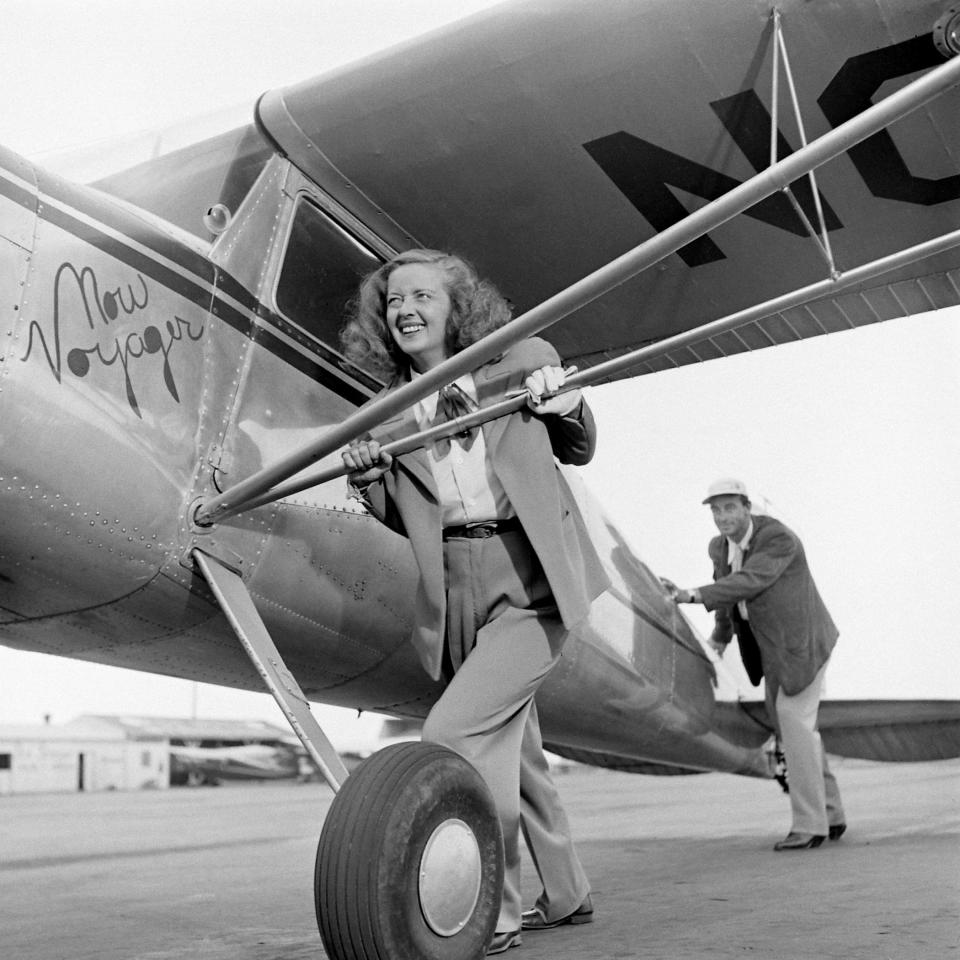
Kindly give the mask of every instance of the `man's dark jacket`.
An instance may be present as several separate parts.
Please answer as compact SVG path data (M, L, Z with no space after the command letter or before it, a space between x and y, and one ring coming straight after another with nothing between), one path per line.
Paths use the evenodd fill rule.
M752 515L754 531L740 571L732 573L728 561L728 540L722 535L711 539L709 550L714 570L714 583L698 588L706 609L716 611L715 642L728 643L736 626L745 665L753 683L760 682L756 665L750 656L750 633L755 638L764 676L778 685L788 695L795 695L808 686L829 657L836 643L838 632L820 596L808 567L802 543L790 529L773 517ZM738 601L746 601L749 630L745 630L736 608Z

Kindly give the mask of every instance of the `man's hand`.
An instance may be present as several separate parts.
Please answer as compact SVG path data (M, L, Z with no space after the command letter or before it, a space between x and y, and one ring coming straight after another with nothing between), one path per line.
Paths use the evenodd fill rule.
M579 389L548 399L543 399L545 394L552 394L560 390L568 377L577 372L577 367L565 368L547 365L531 373L526 379L524 384L528 394L527 405L537 416L550 415L564 416L573 412L581 403L582 393Z
M691 603L695 602L695 598L692 592L676 586L673 582L666 578L660 576L660 580L670 596L676 603Z
M393 459L391 455L381 449L380 444L375 440L356 442L342 452L343 462L349 472L348 479L356 486L364 486L376 481L390 468Z
M670 580L664 577L659 577L660 581L669 594L670 598L676 600L676 597L678 589L676 585Z

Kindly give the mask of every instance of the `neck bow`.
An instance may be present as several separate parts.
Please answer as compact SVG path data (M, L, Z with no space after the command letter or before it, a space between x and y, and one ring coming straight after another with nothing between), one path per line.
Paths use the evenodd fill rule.
M451 421L474 411L477 407L472 402L469 397L456 383L444 386L439 393L437 407L437 413L432 425ZM469 450L476 437L479 427L474 427L455 434L460 438L465 449ZM450 450L450 439L441 439L434 442L434 448L438 457L444 457Z

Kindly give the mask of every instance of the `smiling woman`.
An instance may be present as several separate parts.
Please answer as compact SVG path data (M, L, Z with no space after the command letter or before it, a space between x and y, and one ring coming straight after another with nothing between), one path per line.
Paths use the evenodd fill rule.
M520 906L520 817L544 888L535 913L547 926L566 922L574 914L592 919L588 882L572 844L566 818L544 756L534 695L558 664L563 645L609 582L567 480L556 465L588 463L596 446L593 419L578 390L551 397L568 375L547 342L532 337L417 403L402 426L422 429L437 418L498 401L521 388L529 395L526 406L480 431L473 430L434 447L392 457L373 439L357 442L342 454L358 497L383 524L408 537L420 574L411 640L427 673L447 684L425 718L423 741L444 745L474 764L493 796L503 836L505 867L496 933L486 952L498 954L518 944L529 919ZM438 251L413 249L397 255L363 280L354 317L345 328L346 353L352 358L375 356L392 367L391 388L440 367L445 360L510 318L509 306L462 258Z
M447 321L452 309L452 302L445 285L445 273L438 265L411 263L399 267L390 274L385 299L385 316L388 327L401 352L409 358L410 366L420 374L436 366L450 355L447 340Z
M370 273L360 286L350 322L343 328L341 339L347 356L388 383L395 384L406 378L411 369L423 373L507 323L511 316L510 306L492 284L479 278L472 266L461 258L438 251L408 250L392 259L386 266Z

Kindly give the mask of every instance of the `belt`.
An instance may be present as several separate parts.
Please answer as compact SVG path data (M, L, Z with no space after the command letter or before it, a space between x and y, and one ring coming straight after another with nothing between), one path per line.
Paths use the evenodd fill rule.
M456 525L445 527L442 532L442 540L466 538L488 538L511 531L523 529L518 516L505 519L474 522L461 525Z

